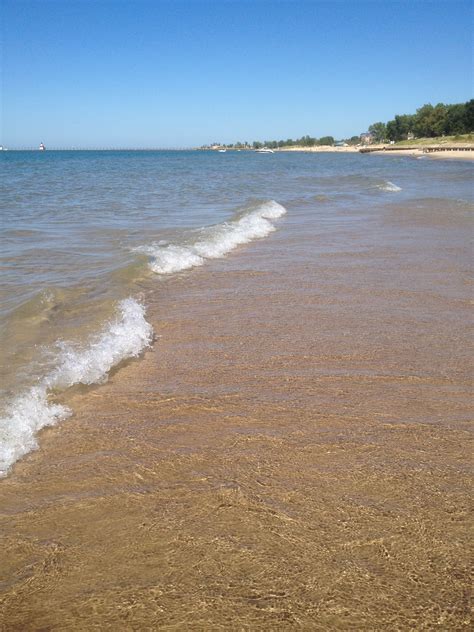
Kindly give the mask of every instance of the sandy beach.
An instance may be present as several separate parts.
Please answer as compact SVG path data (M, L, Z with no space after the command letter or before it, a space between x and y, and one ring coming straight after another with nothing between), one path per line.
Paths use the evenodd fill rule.
M458 150L454 151L446 150L441 150L430 152L425 152L421 149L413 149L390 151L383 151L383 150L372 152L376 155L390 155L397 156L403 155L417 158L424 157L432 159L463 160L467 160L471 161L474 160L474 151L468 150Z
M1 618L4 630L308 630L467 629L469 624L468 503L470 452L467 433L470 414L469 293L465 275L469 265L469 216L461 206L447 217L442 206L410 212L394 204L382 218L375 216L320 232L317 217L300 228L288 217L286 228L204 268L180 275L170 284L142 284L157 339L140 360L122 364L105 385L78 387L62 398L76 413L70 420L41 432L40 449L18 462L0 487L1 527L3 538Z
M370 152L376 155L409 156L417 158L420 157L425 157L438 159L461 160L474 160L474 151L468 150L459 150L455 151L445 150L441 150L434 152L425 152L421 147L418 149L399 149L386 151L382 148L378 151ZM317 146L313 147L294 147L282 148L277 151L282 152L292 152L325 153L359 153L361 148L353 146L344 147L322 146Z

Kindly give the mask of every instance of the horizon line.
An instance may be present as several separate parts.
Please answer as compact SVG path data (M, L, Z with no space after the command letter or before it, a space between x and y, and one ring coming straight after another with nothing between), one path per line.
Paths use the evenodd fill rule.
M95 148L85 147L47 147L43 150L41 150L37 147L7 147L0 144L3 148L3 151L35 151L39 152L46 151L186 151L203 149L203 146L181 147L102 147Z

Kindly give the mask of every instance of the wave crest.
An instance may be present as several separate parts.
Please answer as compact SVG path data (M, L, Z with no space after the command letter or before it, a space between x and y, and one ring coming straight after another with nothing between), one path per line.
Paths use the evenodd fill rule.
M56 389L65 389L76 384L89 384L105 382L111 368L123 360L138 356L152 341L153 331L151 325L145 320L145 308L134 299L129 298L119 302L119 315L105 327L103 331L94 337L85 348L74 348L71 343L61 343L57 365L39 384L11 401L4 416L0 421L0 476L5 475L13 463L24 455L37 447L36 433L43 427L54 424L72 414L70 409L62 405L48 402L48 393Z
M377 184L377 188L383 191L392 192L398 192L402 190L401 187L400 187L393 183L389 181L387 181L382 184L378 185Z
M273 200L260 205L255 209L244 212L237 216L232 220L206 228L200 230L194 239L181 244L167 244L163 245L159 242L137 248L134 250L151 255L150 268L157 274L170 274L203 265L207 259L220 258L239 246L255 239L265 237L276 229L271 220L277 219L286 213L286 208Z

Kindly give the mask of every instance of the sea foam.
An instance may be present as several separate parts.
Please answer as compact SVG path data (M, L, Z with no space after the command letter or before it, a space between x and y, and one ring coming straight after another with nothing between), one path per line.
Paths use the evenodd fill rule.
M89 384L105 382L111 368L123 360L138 356L145 347L149 346L152 340L153 332L151 325L146 321L144 307L134 299L129 298L119 302L119 314L84 347L78 348L69 343L60 343L58 357L55 368L34 387L13 399L8 406L4 416L0 420L0 476L5 475L12 464L25 454L37 447L36 433L43 427L54 424L72 414L71 410L65 406L47 401L50 391L65 389L76 384Z
M277 219L286 213L285 207L274 201L264 203L253 209L245 211L237 215L233 219L226 222L194 231L189 239L179 244L169 244L163 245L159 242L137 248L134 250L151 255L150 268L157 274L165 275L193 268L204 264L207 259L219 258L227 254L238 246L266 236L276 229L271 220Z
M382 184L378 185L377 184L377 188L384 191L391 192L398 192L402 190L401 187L400 187L393 183L389 181L387 181Z

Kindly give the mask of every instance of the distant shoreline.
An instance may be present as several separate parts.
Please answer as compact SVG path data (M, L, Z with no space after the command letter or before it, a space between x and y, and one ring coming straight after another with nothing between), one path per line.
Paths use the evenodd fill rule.
M301 146L283 147L276 150L276 151L281 152L292 152L296 151L298 152L321 153L359 153L359 147L354 146L340 147L328 145L321 145L319 146L315 146L307 147Z
M405 156L416 158L424 157L437 159L460 160L474 161L474 150L466 148L453 151L446 149L437 149L431 152L425 152L422 145L418 148L392 148L368 146L362 147L356 146L338 147L326 145L327 146L298 146L275 148L273 153L320 153L349 154L370 153L374 155L382 155ZM200 147L191 147L189 148L119 148L97 149L75 149L53 148L49 149L45 152L33 148L25 149L11 149L5 150L0 153L17 152L33 152L37 153L58 152L156 152L161 151L178 152L197 151L216 152L216 149ZM226 152L247 152L256 153L254 148L226 148Z
M423 151L423 145L418 148L406 148L386 149L382 146L379 148L373 148L370 153L377 155L408 156L416 158L423 157L438 159L461 160L474 160L474 151L471 149L457 149L455 152L448 149L437 149L436 151L428 152ZM360 151L360 147L351 146L345 147L320 146L314 147L296 147L281 148L275 151L280 152L293 152L324 153L365 153Z
M431 159L466 160L470 161L474 160L474 151L467 149L459 149L455 151L447 149L437 149L436 151L428 152L424 152L422 147L415 149L398 149L394 151L387 151L382 148L371 152L375 155L380 155L407 156L415 158L419 158L423 157Z

